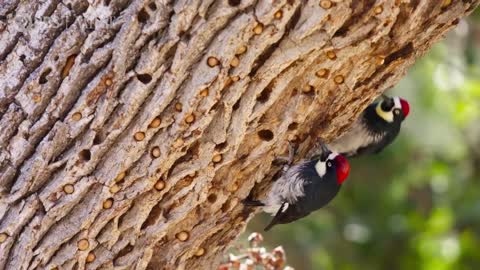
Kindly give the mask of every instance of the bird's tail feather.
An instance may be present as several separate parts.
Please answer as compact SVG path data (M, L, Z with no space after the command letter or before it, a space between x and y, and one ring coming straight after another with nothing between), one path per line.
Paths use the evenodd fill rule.
M264 231L269 231L273 226L277 224L274 218L264 229Z
M284 206L289 205L285 202L283 202L277 211L277 212L270 223L264 228L264 231L268 231L269 230L275 225L279 222L277 221L280 220Z
M249 206L256 207L265 206L265 204L258 200L254 200L248 197L246 199L242 200L242 202L245 206Z

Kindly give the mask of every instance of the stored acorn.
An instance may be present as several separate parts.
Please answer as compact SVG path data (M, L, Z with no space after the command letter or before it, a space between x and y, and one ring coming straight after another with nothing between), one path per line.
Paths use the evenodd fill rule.
M332 60L335 60L337 57L335 52L333 51L328 51L327 53L327 57Z
M115 179L115 182L117 182L121 181L125 178L126 174L126 172L122 172L120 173L119 173Z
M175 105L175 109L176 111L181 112L183 108L183 104L179 102L178 101Z
M223 157L222 158L222 154L215 154L212 159L212 160L214 163L218 163L222 161Z
M159 127L161 123L161 119L158 117L156 117L156 119L155 117L149 125L149 128L157 128Z
M187 241L189 238L189 233L185 231L182 231L178 233L177 232L176 237L177 239L183 242Z
M253 32L257 35L261 34L263 31L263 24L259 23L254 27Z
M344 82L344 77L342 75L338 75L334 77L334 79L335 83L339 84L343 84Z
M82 251L87 250L89 247L89 243L88 239L82 239L78 241L77 244L78 249Z
M81 120L82 118L82 114L79 112L77 112L72 115L72 120L77 121Z
M220 64L218 63L220 63L218 59L212 56L207 58L207 63L209 67L214 67L218 65Z
M330 9L332 6L333 5L331 1L329 0L321 0L320 2L320 6L324 9Z
M160 191L164 189L166 185L165 181L161 180L159 180L155 183L154 188L159 191Z
M158 146L154 146L156 147L153 147L151 151L151 155L153 158L157 158L160 157L161 153L160 148Z
M109 209L113 206L113 202L114 202L113 198L110 198L106 200L103 203L103 208L105 209Z
M71 184L66 184L65 186L64 184L63 190L66 194L70 194L74 193L74 186Z
M316 76L320 78L324 78L327 77L329 72L328 69L323 68L319 70L315 73Z
M90 252L87 256L86 261L87 263L91 263L91 262L95 261L96 257L94 253L92 252Z
M136 132L134 135L134 139L137 141L143 141L145 138L145 133L143 132Z

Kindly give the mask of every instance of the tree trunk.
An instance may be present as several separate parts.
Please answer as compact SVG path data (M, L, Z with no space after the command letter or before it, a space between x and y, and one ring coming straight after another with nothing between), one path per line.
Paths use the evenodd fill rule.
M328 140L338 136L361 111L381 92L397 83L411 65L464 16L475 8L480 0L446 1L433 0L305 1L265 0L191 1L133 0L0 0L0 269L215 269L228 245L238 237L253 214L238 203L254 189L260 195L279 168L272 165L273 157L286 154L288 140L300 144L297 159L303 157L318 135Z

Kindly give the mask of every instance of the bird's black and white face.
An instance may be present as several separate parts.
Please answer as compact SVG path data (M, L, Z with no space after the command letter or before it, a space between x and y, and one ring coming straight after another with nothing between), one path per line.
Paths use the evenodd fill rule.
M337 153L328 151L323 154L322 155L315 165L315 169L317 173L320 178L324 178L327 174L335 172L337 183L340 185L345 181L349 174L350 166L346 158L341 155Z
M405 100L398 97L394 97L390 98L386 96L382 101L377 104L376 111L377 115L387 122L389 123L396 122L401 122L408 116L410 109L409 103Z

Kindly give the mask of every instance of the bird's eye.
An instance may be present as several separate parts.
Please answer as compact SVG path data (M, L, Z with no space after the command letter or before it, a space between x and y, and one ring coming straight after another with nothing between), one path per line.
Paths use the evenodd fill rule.
M394 104L393 100L389 99L384 100L381 104L381 107L384 112L388 112L392 110L394 106Z
M327 163L328 168L329 167L333 166L332 165L332 164L329 160Z
M400 114L400 110L399 109L395 109L394 112L397 116L398 115Z

